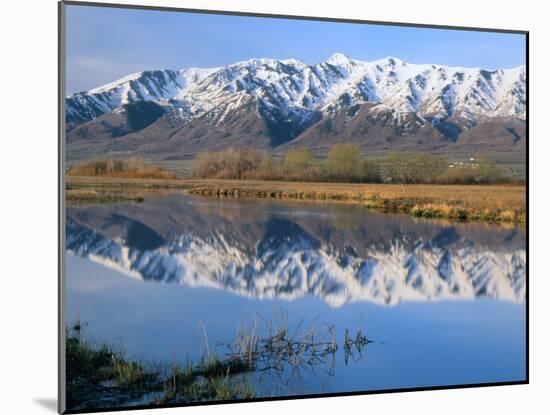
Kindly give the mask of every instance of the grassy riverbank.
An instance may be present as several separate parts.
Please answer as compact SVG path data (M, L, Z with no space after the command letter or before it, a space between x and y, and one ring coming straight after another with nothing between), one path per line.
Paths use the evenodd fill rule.
M203 325L205 355L195 362L189 361L183 365L176 361L151 363L127 357L120 346L92 341L84 332L86 327L78 321L66 329L67 405L69 409L104 408L120 406L131 406L138 402L152 406L187 402L251 399L258 395L246 375L256 372L279 374L287 370L299 373L300 368L312 371L315 367L329 367L333 372L336 353L341 346L346 362L358 358L367 345L373 342L361 330L351 331L345 328L343 342L338 344L335 325L317 325L314 321L302 327L305 318L295 327L289 328L287 312L275 310L273 319L267 319L255 314L250 326L246 321L231 341L220 345L226 352L222 354L210 348L206 329Z
M526 198L525 185L454 185L420 184L350 184L248 180L194 179L145 179L86 177L67 177L67 188L69 193L76 190L92 189L103 194L107 198L112 195L159 189L171 189L182 190L191 194L213 197L291 199L327 202L360 204L368 208L389 212L404 212L418 217L437 218L445 218L455 220L475 220L495 222L526 223Z
M131 404L136 401L141 401L145 395L151 394L149 405L215 400L249 399L254 397L254 392L246 380L237 376L242 373L255 370L253 366L244 361L238 355L225 359L217 354L210 355L193 364L189 362L184 366L176 362L155 364L127 358L121 347L104 343L96 343L82 334L80 322L67 329L66 351L67 369L67 405L69 409L100 408Z

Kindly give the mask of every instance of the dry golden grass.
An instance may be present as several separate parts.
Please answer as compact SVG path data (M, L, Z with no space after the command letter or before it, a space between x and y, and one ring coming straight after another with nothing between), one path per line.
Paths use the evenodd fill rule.
M161 167L148 165L141 160L137 159L130 159L128 160L111 160L93 161L82 164L71 166L67 173L68 176L91 177L135 178L142 179L175 179L175 174L169 170Z
M526 195L525 186L519 185L442 185L428 184L424 185L374 184L348 184L243 180L199 179L175 179L171 180L83 177L68 177L68 187L110 188L184 189L190 193L206 196L313 200L361 204L367 207L388 211L400 211L424 217L437 217L464 220L468 219L475 220L512 222L524 223L526 219Z
M303 199L337 201L352 203L361 203L370 208L376 208L389 211L401 211L424 217L436 217L463 220L467 219L514 222L526 222L526 195L524 186L512 185L404 185L382 184L342 184L320 183L268 182L251 182L207 181L207 183L195 186L190 192L211 196L255 197L290 199Z

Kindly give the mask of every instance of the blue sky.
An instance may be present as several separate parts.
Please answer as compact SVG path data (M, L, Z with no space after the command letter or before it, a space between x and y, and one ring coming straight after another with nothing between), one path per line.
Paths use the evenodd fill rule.
M105 8L85 6L67 6L67 93L82 91L114 80L130 73L146 69L153 69L220 66L254 57L296 58L310 64L321 62L335 52L344 53L353 58L363 60L373 60L392 55L411 63L430 63L491 69L513 67L525 64L525 35L358 24L274 19L159 11Z

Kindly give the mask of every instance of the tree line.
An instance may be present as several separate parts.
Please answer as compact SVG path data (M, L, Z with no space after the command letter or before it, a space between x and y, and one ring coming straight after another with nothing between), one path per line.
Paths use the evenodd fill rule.
M316 160L311 151L306 148L289 149L284 155L275 155L251 149L236 150L231 148L218 152L205 152L198 154L193 164L192 174L198 177L212 179L241 179L330 182L353 183L379 183L384 182L397 183L486 184L500 183L508 180L500 169L487 159L479 159L465 163L451 163L444 156L413 152L394 152L375 160L365 158L359 144L354 143L334 144L324 160Z
M106 177L129 178L156 179L173 179L176 177L174 173L167 169L157 166L148 165L143 160L136 158L129 158L131 159L119 160L112 159L92 161L71 166L67 172L67 176L97 176Z

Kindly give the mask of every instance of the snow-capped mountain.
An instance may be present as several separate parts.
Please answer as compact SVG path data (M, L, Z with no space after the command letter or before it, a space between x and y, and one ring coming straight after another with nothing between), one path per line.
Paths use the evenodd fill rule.
M191 88L217 69L188 68L181 70L151 70L134 73L108 84L87 91L74 94L66 99L66 118L69 125L88 121L119 108L125 104L141 101L151 101L161 103L165 103L171 100L178 99L179 95Z
M310 295L317 297L336 307L351 301L367 301L390 305L405 301L424 301L486 297L517 302L524 301L526 285L526 256L524 234L515 230L495 230L489 238L485 228L480 236L476 227L460 227L416 224L409 218L381 221L376 216L367 224L350 231L339 230L317 216L323 212L310 212L311 217L293 214L295 220L284 215L249 210L246 219L240 220L234 206L222 212L216 207L185 205L181 198L174 197L163 204L134 207L77 208L68 211L67 232L67 249L71 252L141 280L222 289L247 297L294 299ZM156 217L150 215L153 210L158 213Z
M166 108L170 117L180 120L177 128L165 134L183 141L189 140L185 130L187 124L199 124L208 130L223 129L226 118L252 100L255 106L255 115L265 124L263 133L271 137L270 146L274 147L289 142L323 119L337 118L344 112L347 121L343 128L358 114L361 107L369 105L368 117L374 121L389 117L389 125L396 131L387 130L385 134L408 135L414 126L434 129L444 138L449 138L448 131L453 131L451 137L454 142L461 132L489 120L526 120L526 72L524 66L511 69L488 70L477 68L452 67L430 64L411 64L392 57L369 62L352 59L338 52L324 62L312 66L298 60L252 59L232 64L220 68L146 71L130 75L112 83L87 91L74 94L67 98L66 116L69 130L114 111L126 104L142 101L151 101ZM204 141L208 144L208 132Z

